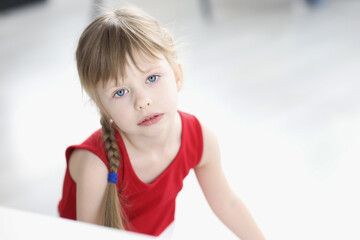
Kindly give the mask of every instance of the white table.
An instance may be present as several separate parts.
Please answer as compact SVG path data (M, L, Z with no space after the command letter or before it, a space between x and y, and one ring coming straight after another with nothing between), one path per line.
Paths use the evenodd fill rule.
M49 239L54 240L83 239L87 240L91 239L104 240L126 239L132 240L136 239L143 240L155 239L157 238L139 234L122 231L109 228L61 218L59 217L48 216L9 208L0 206L0 239L5 240L22 239L20 240L35 239L40 240L44 239L49 240Z

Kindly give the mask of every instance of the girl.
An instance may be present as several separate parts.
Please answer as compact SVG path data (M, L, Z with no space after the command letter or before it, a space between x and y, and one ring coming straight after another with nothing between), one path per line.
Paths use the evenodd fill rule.
M173 39L165 29L160 26L156 20L138 9L130 8L122 8L97 18L87 27L80 38L76 54L77 66L82 86L96 104L100 112L102 129L97 131L81 144L68 147L66 151L67 167L63 189L63 196L59 204L59 212L62 217L158 236L174 221L175 199L182 187L183 181L190 169L194 169L200 185L206 198L212 209L222 222L241 239L259 240L264 238L246 208L230 189L221 169L219 147L215 136L192 115L177 110L177 92L181 89L183 81L182 69L177 60Z

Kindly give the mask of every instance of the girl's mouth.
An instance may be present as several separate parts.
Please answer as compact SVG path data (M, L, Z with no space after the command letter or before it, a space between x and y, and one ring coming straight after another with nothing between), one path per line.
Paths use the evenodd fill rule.
M149 126L155 124L161 120L164 114L160 114L156 113L155 114L151 114L147 116L144 117L138 124L138 125L143 126Z

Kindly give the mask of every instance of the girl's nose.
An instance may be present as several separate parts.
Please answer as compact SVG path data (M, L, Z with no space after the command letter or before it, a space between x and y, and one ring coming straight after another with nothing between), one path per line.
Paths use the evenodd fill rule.
M148 97L139 97L138 99L137 97L135 108L139 111L143 110L151 106L152 104L152 100Z

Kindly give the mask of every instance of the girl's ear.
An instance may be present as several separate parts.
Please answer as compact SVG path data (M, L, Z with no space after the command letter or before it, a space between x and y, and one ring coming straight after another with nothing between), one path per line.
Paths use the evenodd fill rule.
M176 68L174 72L175 72L176 83L178 92L181 90L183 83L183 73L182 66L181 64L177 64Z

